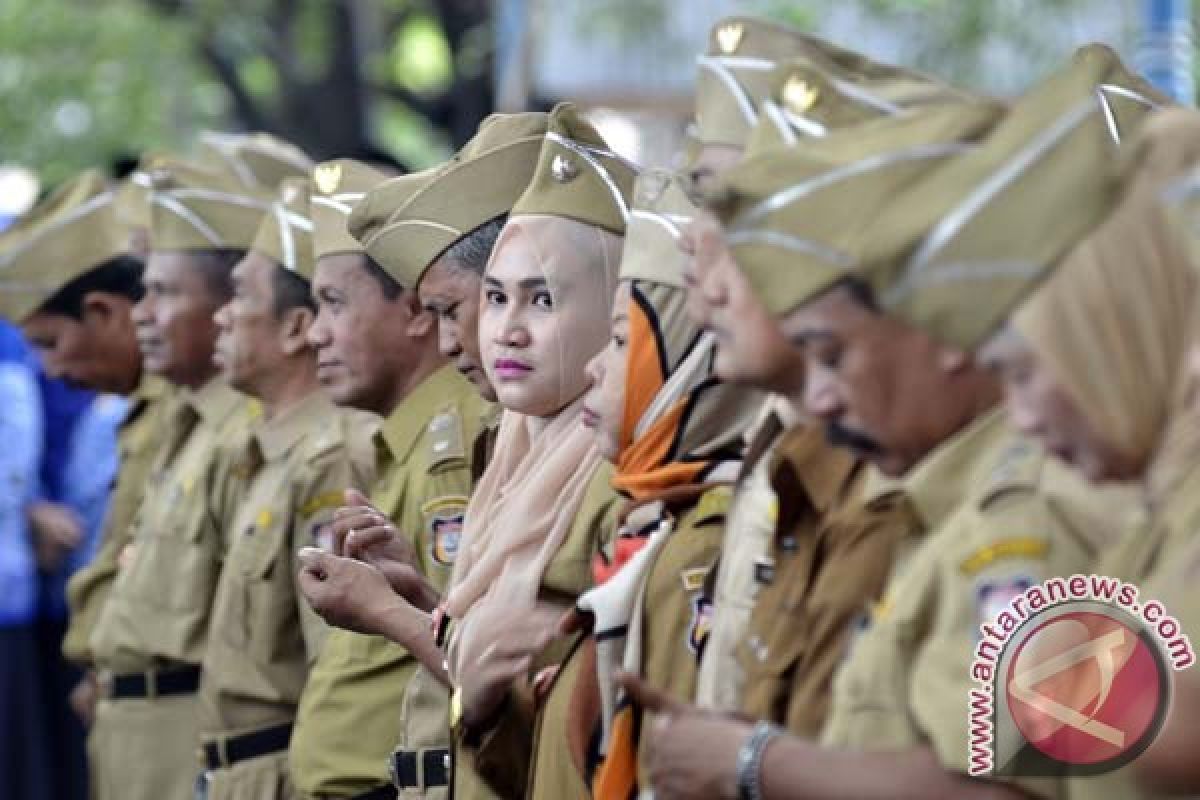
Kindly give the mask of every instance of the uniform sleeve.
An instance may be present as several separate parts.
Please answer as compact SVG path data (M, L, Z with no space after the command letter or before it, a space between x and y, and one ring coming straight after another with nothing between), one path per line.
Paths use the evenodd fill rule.
M1066 577L1089 568L1093 555L1065 530L1061 517L1053 512L1038 491L1022 489L1007 493L980 506L963 508L939 534L939 541L947 548L940 562L936 582L936 602L931 610L928 635L915 654L909 692L913 717L945 768L966 774L969 766L969 691L981 687L971 673L977 645L986 634L981 626L999 627L998 616L1023 592L1053 577ZM1042 781L1020 781L1023 787L1040 795L1047 791Z
M301 566L298 554L303 547L324 547L331 536L333 512L343 503L344 490L352 485L352 471L349 461L338 453L337 457L324 459L310 470L309 478L298 493L289 534L290 575L308 663L314 663L328 633L328 626L304 598L297 581Z
M897 541L912 533L914 522L898 495L882 504L862 509L839 523L844 528L837 537L813 586L797 602L805 612L797 615L793 607L785 607L783 616L793 625L803 624L803 631L792 630L788 637L806 643L794 662L787 665L781 678L784 692L781 722L795 734L811 737L819 734L829 711L831 687L834 672L845 655L848 638L865 613L880 597L890 572ZM786 641L774 643L786 648Z
M424 470L414 476L412 501L404 504L402 519L396 521L400 530L411 538L424 575L441 593L449 580L458 551L465 511L471 489L471 473L466 461L456 461L436 468Z

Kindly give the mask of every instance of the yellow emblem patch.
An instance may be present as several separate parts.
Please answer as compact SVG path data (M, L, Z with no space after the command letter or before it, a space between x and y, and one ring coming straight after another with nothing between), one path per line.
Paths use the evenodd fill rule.
M264 529L269 528L273 518L271 510L259 510L256 520L256 527L261 530Z
M708 573L708 569L704 568L693 568L681 571L680 576L685 591L690 592L695 592L703 589Z
M980 549L962 561L959 570L966 575L973 575L995 562L1008 559L1023 559L1044 560L1049 548L1048 542L1044 539L1032 537L1017 537L999 541Z
M336 508L341 507L344 503L343 492L335 490L323 493L312 498L301 507L300 511L302 517L308 517L323 509Z

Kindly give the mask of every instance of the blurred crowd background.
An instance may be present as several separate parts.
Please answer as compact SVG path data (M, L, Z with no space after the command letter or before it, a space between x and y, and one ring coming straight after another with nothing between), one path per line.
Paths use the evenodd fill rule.
M303 147L317 161L338 155L416 170L442 161L474 134L481 119L494 110L546 109L567 97L588 109L607 140L626 156L645 165L669 165L691 111L694 61L714 20L733 13L761 15L796 24L884 61L915 66L955 83L1001 95L1018 90L1086 41L1103 41L1153 75L1145 59L1159 59L1177 97L1192 98L1191 4L1186 0L505 0L2 0L0 12L0 229L67 177L100 163L120 177L148 150L183 151L201 130L267 130ZM14 766L44 776L55 798L85 798L82 733L65 700L76 679L58 652L66 616L62 591L67 576L92 555L117 461L115 431L124 411L123 400L89 394L47 377L17 331L0 323L0 500L5 528L0 531L0 573L9 576L0 592L0 643L6 627L33 626L42 645L38 662L0 670L0 713L26 717L2 703L32 704L37 728L23 735L44 740L44 761Z

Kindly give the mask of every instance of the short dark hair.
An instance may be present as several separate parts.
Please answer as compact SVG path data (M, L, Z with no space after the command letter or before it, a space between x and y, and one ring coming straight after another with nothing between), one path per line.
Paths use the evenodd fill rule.
M846 277L835 283L831 288L840 288L845 290L852 298L866 309L873 312L879 312L879 307L873 288L865 281L856 277Z
M119 255L103 263L71 281L61 288L42 305L41 310L47 313L65 316L78 320L82 320L84 299L90 292L104 292L126 297L133 303L139 302L144 292L142 277L144 265L140 259L130 255Z
M439 255L438 260L443 260L455 267L482 275L502 229L507 221L509 214L505 213L478 226L454 242Z
M241 249L222 248L188 251L189 255L194 257L194 263L203 271L209 289L222 305L232 297L233 293L232 273L234 268L246 255L246 251Z
M273 312L278 319L286 312L295 308L307 308L315 313L316 305L312 296L309 282L297 273L277 264L272 276L273 304Z
M360 262L363 268L379 285L387 302L394 302L402 295L404 287L390 275L371 257L363 252Z

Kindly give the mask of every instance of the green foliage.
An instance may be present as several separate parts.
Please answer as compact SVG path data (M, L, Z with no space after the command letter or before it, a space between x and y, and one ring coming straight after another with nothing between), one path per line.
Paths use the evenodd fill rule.
M415 92L439 92L448 88L453 79L453 57L440 26L428 15L416 14L406 21L395 34L390 57L393 82Z
M224 94L186 54L190 48L185 27L149 14L141 3L119 0L89 3L82 0L4 0L0 5L0 130L4 131L1 161L22 163L37 170L45 184L52 185L86 167L107 162L113 157L146 149L177 147L183 131L215 124L225 110Z

